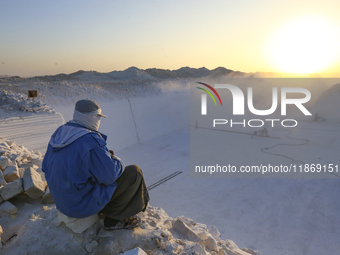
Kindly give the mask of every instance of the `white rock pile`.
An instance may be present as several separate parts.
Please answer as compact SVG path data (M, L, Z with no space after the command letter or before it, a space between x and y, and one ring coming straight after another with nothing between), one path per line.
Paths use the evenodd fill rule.
M141 219L140 226L132 230L105 231L103 224L104 215L96 215L83 219L70 218L60 213L54 205L41 169L43 155L39 152L30 151L23 146L19 146L13 142L0 137L0 180L1 184L0 191L0 233L0 254L75 254L112 255L125 253L130 255L137 254L150 254L155 255L166 254L227 255L260 255L257 251L238 247L232 240L223 240L218 229L214 226L208 227L204 224L198 223L184 216L180 216L176 218L169 217L162 208L149 206L145 212L138 215Z
M44 104L39 100L35 99L34 103L33 105L33 100L26 95L20 93L16 93L4 90L0 90L0 109L7 111L14 111L18 110L26 112L33 112L33 111L37 113L40 112L50 113L51 114L56 112L51 108L45 104Z
M23 146L19 146L14 142L0 137L0 210L0 214L7 213L14 216L18 211L16 206L13 205L9 200L23 194L28 197L34 199L38 199L44 196L44 201L51 202L51 197L48 191L46 192L47 184L41 171L41 166L43 155L39 152L34 152L29 150Z

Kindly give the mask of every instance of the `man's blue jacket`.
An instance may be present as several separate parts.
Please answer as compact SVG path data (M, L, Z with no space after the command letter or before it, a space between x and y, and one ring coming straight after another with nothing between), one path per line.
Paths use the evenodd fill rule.
M48 148L43 161L42 166L52 196L56 205L57 209L67 216L77 218L84 218L99 212L110 200L116 188L116 180L122 174L124 167L120 159L114 156L112 159L109 151L106 145L106 136L98 132L89 130L79 124L67 123L58 128L52 136L49 143Z

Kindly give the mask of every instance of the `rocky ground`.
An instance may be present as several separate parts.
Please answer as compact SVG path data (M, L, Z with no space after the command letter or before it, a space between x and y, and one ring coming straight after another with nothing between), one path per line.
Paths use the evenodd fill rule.
M105 231L103 227L103 217L95 215L85 219L73 219L59 213L49 192L41 167L43 156L42 152L29 150L23 146L1 137L0 142L0 220L1 254L98 254L120 254L139 247L135 254L141 254L142 250L148 254L216 254L241 255L258 254L258 252L244 248L240 249L233 241L220 239L220 234L217 228L213 226L208 230L205 224L197 223L183 215L174 219L168 216L163 209L149 206L145 213L140 213L141 225L133 230L127 230Z

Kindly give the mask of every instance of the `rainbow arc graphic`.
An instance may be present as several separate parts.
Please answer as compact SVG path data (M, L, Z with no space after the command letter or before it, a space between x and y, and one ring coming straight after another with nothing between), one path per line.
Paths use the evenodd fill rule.
M201 113L202 115L206 115L207 113L207 98L206 94L202 94L201 101L202 99L201 109ZM222 102L220 97L216 90L211 86L207 84L201 82L197 82L197 83L205 86L211 90L217 97L218 98L221 105L222 107ZM212 93L208 90L200 87L195 87L206 92L213 100L215 104L216 105L217 105L216 101Z

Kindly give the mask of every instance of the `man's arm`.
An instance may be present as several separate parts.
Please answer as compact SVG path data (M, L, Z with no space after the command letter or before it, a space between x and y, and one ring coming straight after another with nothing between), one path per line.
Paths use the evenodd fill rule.
M89 152L88 159L88 164L90 173L95 177L98 183L106 185L110 185L114 183L123 172L124 168L124 164L122 162L118 157L114 156L111 159L111 155L106 146L97 146Z

